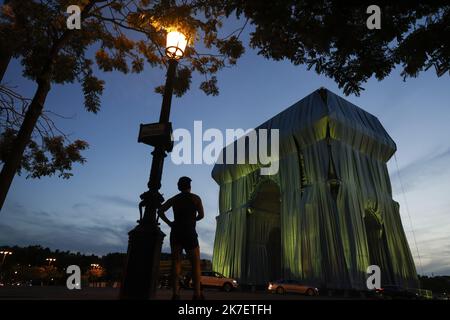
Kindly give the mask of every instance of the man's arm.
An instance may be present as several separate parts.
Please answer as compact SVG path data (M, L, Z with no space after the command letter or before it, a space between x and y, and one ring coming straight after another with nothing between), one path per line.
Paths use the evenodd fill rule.
M197 221L198 221L204 218L204 211L201 199L200 197L197 197L196 205L198 214L197 213L196 220Z
M165 214L165 210L166 211L173 206L173 201L171 197L170 199L165 202L157 211L158 216L168 225L172 228L173 222L169 220Z
M144 202L144 200L143 200L139 203L139 207L140 219L142 219L142 210L145 205Z

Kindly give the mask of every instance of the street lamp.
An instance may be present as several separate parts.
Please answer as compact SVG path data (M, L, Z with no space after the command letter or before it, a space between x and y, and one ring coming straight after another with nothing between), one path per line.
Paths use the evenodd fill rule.
M0 251L0 255L1 254L3 255L2 259L2 263L1 265L2 267L4 263L7 255L12 255L12 252L10 251Z
M188 40L186 36L182 33L177 31L170 31L172 32L168 32L167 36L166 47L166 55L170 58L168 59L173 59L177 60L182 58L184 54L185 49L187 45Z
M57 260L54 258L46 258L46 262L47 260L48 262L49 267L53 261L54 262Z
M159 273L159 268L161 249L165 235L160 229L157 220L157 210L165 200L160 193L161 182L164 160L166 153L171 151L173 146L172 135L172 127L169 121L174 79L178 62L184 55L188 40L185 34L178 31L169 31L167 35L165 52L168 59L168 66L159 123L141 124L138 138L138 142L144 143L153 146L151 171L148 183L148 190L140 195L141 201L138 208L145 207L144 215L140 218L136 227L129 232L129 239L126 264L124 272L120 295L121 299L143 299L154 298L156 291Z
M3 255L2 260L0 267L0 280L4 279L3 278L3 274L2 273L3 267L6 257L6 256L11 255L13 254L11 253L13 252L9 251L3 250L5 251L0 251L0 255L1 254Z

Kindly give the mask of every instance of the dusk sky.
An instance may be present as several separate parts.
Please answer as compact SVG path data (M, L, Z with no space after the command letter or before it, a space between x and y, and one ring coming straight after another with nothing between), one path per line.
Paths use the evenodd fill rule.
M433 70L420 74L418 78L403 80L398 69L382 82L371 79L359 97L352 95L346 97L332 80L287 62L276 62L265 59L247 47L245 54L235 67L225 69L218 74L220 93L219 97L209 97L199 90L200 77L194 77L191 89L185 96L173 99L171 118L174 128L193 130L193 121L202 120L204 129L253 128L290 106L321 86L325 87L378 117L397 145L398 171L394 156L388 163L395 200L399 202L402 221L419 274L450 274L450 85L448 74L438 79ZM139 216L137 204L141 193L146 190L151 161L151 147L137 143L139 124L158 121L162 97L154 92L154 87L161 84L165 77L165 70L147 68L142 74L98 73L106 82L106 88L102 97L102 110L96 115L84 111L82 91L79 84L54 85L46 102L46 108L73 119L57 119L57 125L74 139L80 138L89 142L90 147L84 154L87 164L74 166L74 176L68 180L57 178L25 179L26 174L15 178L0 216L0 245L25 245L38 244L55 249L101 254L116 251L126 252L127 232L134 227ZM202 257L211 258L218 211L218 186L211 177L212 165L173 165L169 155L166 159L161 190L167 199L177 192L176 183L180 176L187 175L192 178L192 191L201 196L205 208L206 218L197 224ZM19 61L12 61L5 77L6 84L16 87L24 96L32 97L36 84L23 78ZM168 228L163 224L162 229L167 235L163 248L168 253ZM243 34L244 44L249 42ZM418 245L414 242L413 231Z

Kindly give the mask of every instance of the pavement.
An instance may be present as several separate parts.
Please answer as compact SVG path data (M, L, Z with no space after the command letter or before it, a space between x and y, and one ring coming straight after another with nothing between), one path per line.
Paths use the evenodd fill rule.
M117 300L119 296L119 289L115 288L93 288L87 287L80 290L70 290L62 286L33 286L29 287L0 287L0 300ZM317 297L309 297L298 294L288 294L280 295L261 291L253 292L245 292L237 290L231 292L227 292L211 289L204 289L204 295L207 300L328 300L337 298L319 296ZM170 289L160 289L157 293L156 299L161 300L171 300L172 293ZM192 300L193 290L181 290L181 300Z

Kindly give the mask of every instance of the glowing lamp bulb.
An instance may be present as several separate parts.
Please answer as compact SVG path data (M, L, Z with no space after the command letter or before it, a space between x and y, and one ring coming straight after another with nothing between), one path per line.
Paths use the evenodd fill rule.
M170 31L172 32L168 32L167 36L166 49L166 54L169 58L174 59L181 59L184 55L187 44L188 41L186 37L183 33L176 31Z

